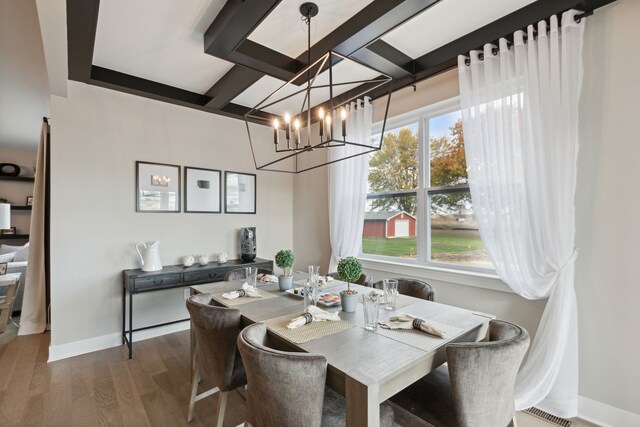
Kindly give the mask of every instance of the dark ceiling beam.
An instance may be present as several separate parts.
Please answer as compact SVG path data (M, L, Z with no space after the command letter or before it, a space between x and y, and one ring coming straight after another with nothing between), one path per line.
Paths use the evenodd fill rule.
M211 87L205 94L211 98L206 107L217 109L221 109L230 103L239 93L237 88L245 88L258 81L264 74L255 70L239 65L233 65L235 66Z
M502 37L510 37L515 31L545 19L552 15L557 15L569 9L575 9L585 11L591 11L607 5L618 0L539 0L526 6L487 25L455 40L414 60L415 75L392 82L393 92L457 67L457 56L481 48L484 44L495 42ZM338 103L351 98L357 93L362 91L362 87L356 87L336 97ZM378 89L370 91L367 95L374 99L387 95L387 90Z
M503 37L511 38L512 33L529 25L570 9L593 10L617 0L585 0L581 1L571 0L538 0L493 22L424 55L415 60L416 79L420 81L422 73L441 64L469 51L482 48L484 44L494 42Z
M225 58L238 47L280 2L282 0L228 0L225 4L212 23L206 31L204 35L204 48L205 52L218 57Z
M345 56L349 56L355 52L374 42L387 33L399 26L413 17L429 8L442 0L407 0L393 2L389 1L387 6L393 6L388 12L380 16L371 16L367 14L360 16L360 13L355 16L340 27L351 25L350 21L356 17L361 22L362 26L351 36L340 43L335 45L333 50ZM378 0L378 2L383 1L387 4L387 0ZM361 13L367 11L365 8Z
M393 29L415 15L427 9L440 0L374 0L359 12L350 18L329 34L311 47L311 62L315 61L331 49L346 56L376 41L379 36ZM273 59L256 47L268 48L246 39L249 34L245 34L245 41L237 47L237 51L249 53L254 58L260 54L264 62L244 62L246 58L231 55L228 59L253 68L284 81L290 81L307 63L307 51L295 58L289 58L291 62L279 60L280 71L277 76L273 67ZM233 91L223 86L223 81L217 82L207 93L214 96L210 104L220 109L257 81L260 77L256 73L241 72L241 65L227 72L223 80L234 82ZM382 72L393 71L388 74L398 78L406 76L406 72L402 70L402 64L391 64L388 57L379 58L375 51L360 53L358 60ZM235 40L239 42L242 38L234 28ZM219 35L226 30L217 26ZM246 43L253 52L247 52ZM249 30L250 25L246 25L243 30ZM293 82L299 85L303 82Z
M350 57L368 65L378 71L397 79L401 79L412 75L413 67L413 60L381 39L353 53Z
M91 83L97 85L104 87L119 88L128 88L127 92L132 93L159 100L165 101L170 100L181 105L191 105L204 107L209 100L207 96L185 90L160 83L93 65L91 73Z
M99 7L100 0L67 0L67 43L69 55L68 56L68 75L69 79L82 82L88 82L90 77Z

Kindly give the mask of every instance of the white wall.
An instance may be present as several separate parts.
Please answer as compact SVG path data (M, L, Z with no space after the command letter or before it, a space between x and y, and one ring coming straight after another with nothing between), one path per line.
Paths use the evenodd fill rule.
M241 121L70 81L67 98L52 96L52 203L51 231L52 347L102 337L113 337L121 328L122 270L140 266L133 246L137 241L158 240L164 265L179 263L181 255L203 253L211 255L224 251L232 258L238 258L238 229L243 226L257 226L258 257L272 259L279 247L293 247L292 228L293 183L290 174L257 173L257 215L223 214L135 213L135 160L256 173L243 121ZM135 326L186 318L187 314L181 288L135 296Z
M577 226L577 246L580 251L576 266L576 285L579 307L580 347L580 394L640 415L640 342L637 338L637 328L640 324L640 283L638 272L640 225L637 220L640 209L640 166L640 146L638 134L638 104L640 100L640 58L638 18L640 14L640 0L621 0L598 11L586 21L584 59L584 79L580 110L581 139L576 200Z
M577 245L580 251L576 266L576 288L579 306L580 350L580 379L581 413L607 425L636 425L640 417L640 366L637 362L640 351L640 341L636 338L635 329L640 323L640 311L637 307L640 295L637 265L640 224L636 219L640 210L640 193L637 186L640 181L640 146L637 129L638 103L640 99L640 57L637 45L640 35L637 19L640 15L640 0L620 0L610 6L597 10L594 16L587 18L585 34L584 61L585 74L580 108L581 142L578 164L578 185L576 197ZM500 318L519 323L535 334L545 301L528 301L514 294L465 286L433 279L435 275L426 272L413 275L427 280L436 287L437 301L495 314ZM454 70L420 83L416 92L409 88L393 94L389 117L458 95L457 74ZM328 227L328 215L315 212L308 222L301 218L294 222L296 249L304 260L303 268L312 262L327 266L330 247L327 234L320 236L314 228L317 224ZM312 195L326 195L326 171L323 176L305 178L294 185L296 207L299 200L309 201ZM367 270L377 279L399 275L383 268ZM308 241L323 249L315 258L307 246Z

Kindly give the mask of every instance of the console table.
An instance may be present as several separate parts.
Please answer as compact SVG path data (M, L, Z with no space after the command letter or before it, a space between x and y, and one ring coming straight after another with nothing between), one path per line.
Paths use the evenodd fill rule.
M218 282L223 281L227 272L238 268L255 267L273 270L273 261L257 258L249 262L238 259L222 264L213 261L205 266L195 265L187 268L181 265L167 266L160 271L150 272L145 272L140 269L129 269L123 271L123 283L122 306L123 310L122 325L122 333L123 343L128 346L130 360L132 358L133 348L133 332L144 330L181 322L190 319L184 319L133 329L133 296L136 294L183 287L206 283ZM127 304L127 294L128 296L128 330L126 324Z

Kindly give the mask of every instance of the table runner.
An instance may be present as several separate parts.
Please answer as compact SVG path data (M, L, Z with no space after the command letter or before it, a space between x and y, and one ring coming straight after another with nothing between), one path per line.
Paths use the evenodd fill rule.
M293 319L300 316L305 313L297 312L270 319L263 322L267 327L271 331L294 343L299 344L304 343L349 329L356 326L343 320L335 321L313 322L295 329L287 329L286 325Z
M262 296L261 298L247 297L241 297L234 299L227 299L221 296L224 294L231 292L231 291L212 294L212 298L218 302L228 307L233 307L244 304L267 300L268 299L275 298L278 296L263 289L258 288ZM237 288L241 290L241 286Z
M384 329L379 326L375 332L381 335L400 342L425 351L430 351L440 346L454 338L464 330L454 326L448 325L428 319L423 320L446 333L444 338L435 337L424 332L413 329L409 330L398 330Z

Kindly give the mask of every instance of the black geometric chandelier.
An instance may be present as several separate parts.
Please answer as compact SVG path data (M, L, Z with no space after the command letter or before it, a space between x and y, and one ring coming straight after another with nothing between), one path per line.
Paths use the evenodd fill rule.
M319 8L313 3L304 3L299 10L307 26L308 46L308 65L294 77L265 98L245 114L245 121L256 169L281 172L298 173L376 151L381 149L391 94L391 77L364 64L333 51L329 51L311 64L311 19L318 14ZM362 97L379 88L388 89L386 100L379 103L384 109L383 125L379 138L370 138L367 142L349 134L351 113L362 107Z

